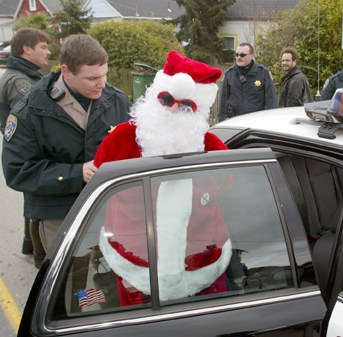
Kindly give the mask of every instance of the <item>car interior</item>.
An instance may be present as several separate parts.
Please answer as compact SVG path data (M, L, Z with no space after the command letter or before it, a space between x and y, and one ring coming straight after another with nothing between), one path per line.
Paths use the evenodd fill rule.
M255 140L253 133L234 141L227 146L232 149L261 147L260 143L263 142L263 146L272 148L285 176L301 216L311 250L317 278L324 300L328 303L332 291L330 282L331 272L334 267L334 255L339 248L338 241L343 219L343 168L337 160L324 155L316 156L314 151L312 155L300 150L294 150L290 147L280 147L281 142L274 143L267 140L261 141L258 136ZM305 109L308 117L315 119L319 116L333 119L327 112L328 101L308 103ZM343 124L327 124L323 122L323 127L319 129L318 136L334 139L334 131ZM233 129L218 129L214 132L222 139L233 139L241 130ZM308 119L307 123L319 123ZM316 116L309 116L310 111L312 115L316 111Z
M328 278L333 263L332 258L333 251L336 243L338 230L342 222L343 211L342 210L343 203L342 199L343 173L343 169L331 163L320 161L316 159L304 157L299 155L283 154L278 153L277 157L278 161L282 168L293 195L302 219L312 251L315 268L320 288L325 297L328 291Z

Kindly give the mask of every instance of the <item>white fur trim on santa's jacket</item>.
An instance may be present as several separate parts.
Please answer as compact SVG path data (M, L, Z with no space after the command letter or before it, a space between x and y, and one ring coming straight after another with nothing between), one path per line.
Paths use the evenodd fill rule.
M229 238L223 246L220 258L211 264L194 271L185 271L185 259L187 243L187 228L192 210L192 179L182 180L165 182L161 183L158 193L156 209L156 221L158 248L158 277L160 298L162 301L182 298L193 295L208 287L220 276L224 273L230 261L232 252L231 240ZM113 271L124 279L128 283L145 294L150 294L150 289L149 268L137 266L121 256L109 243L102 227L100 234L99 246L107 262Z

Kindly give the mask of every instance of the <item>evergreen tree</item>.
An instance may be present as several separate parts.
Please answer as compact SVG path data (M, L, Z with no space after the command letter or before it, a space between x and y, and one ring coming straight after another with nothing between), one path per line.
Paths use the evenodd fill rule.
M177 37L184 47L187 56L193 59L212 64L217 60L221 61L227 59L227 52L224 51L223 41L218 34L219 29L225 22L227 15L227 10L236 0L176 0L178 5L185 8L186 13L176 18L174 22L179 25L180 30L177 33Z
M83 10L81 0L61 0L61 10L55 13L56 20L59 24L61 28L61 32L57 35L61 38L67 37L72 34L86 34L93 20L92 14L90 9Z
M20 16L18 20L16 22L13 27L14 31L16 31L23 28L35 28L40 30L47 31L50 24L50 20L45 13L37 13L31 14L33 13L28 13L28 14L24 16Z

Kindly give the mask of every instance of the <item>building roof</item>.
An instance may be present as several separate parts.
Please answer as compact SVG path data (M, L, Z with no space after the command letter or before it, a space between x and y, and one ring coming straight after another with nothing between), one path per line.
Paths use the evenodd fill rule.
M121 18L123 16L112 6L111 6L107 0L88 0L84 3L83 8L88 9L90 9L94 19L117 18Z
M107 18L112 13L116 18L118 14L124 17L129 18L137 17L144 18L174 18L184 13L184 8L180 8L174 0L89 0L81 0L82 4L91 3L94 12L100 15L104 15L103 11L107 11ZM271 18L275 17L275 12L281 9L290 9L295 7L299 0L237 0L228 10L228 18L231 20L246 20L260 18ZM0 0L0 16L9 16L14 15L21 0ZM41 0L42 3L53 13L61 9L60 1L54 0ZM110 8L112 6L113 10Z
M177 4L175 0L107 0L106 2L110 4L121 16L128 18L138 17L143 18L153 18L157 19L166 18L174 18L178 16L184 12ZM52 12L57 12L61 7L59 1L53 0L43 0L46 5ZM103 6L102 0L92 0L93 10L97 7ZM84 6L88 0L81 0L81 2Z
M0 0L0 16L14 16L14 15L16 12L20 0Z
M165 18L174 18L184 13L184 9L178 6L175 0L108 0L108 2L120 12L124 17Z
M17 15L19 10L21 9L21 5L23 5L23 0L0 0L0 18L3 17L8 17L13 18ZM44 9L49 13L53 13L53 12L50 7L49 5L48 7L45 0L39 0Z
M49 10L53 13L54 13L60 10L61 9L61 5L59 0L42 0L43 2Z
M228 12L228 19L233 20L244 20L264 18L268 18L270 19L276 17L276 12L282 10L291 9L295 7L299 0L243 0L237 0L233 5L229 7Z

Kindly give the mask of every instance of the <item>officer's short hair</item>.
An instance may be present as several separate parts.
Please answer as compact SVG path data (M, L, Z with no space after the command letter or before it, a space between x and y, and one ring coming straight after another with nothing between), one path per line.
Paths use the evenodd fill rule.
M292 60L297 62L299 57L297 52L296 49L289 47L286 48L284 48L281 52L281 56L286 53L291 54L292 56Z
M108 55L104 48L100 44L97 40L89 35L83 34L75 34L67 37L62 43L59 60L61 65L65 64L72 73L76 75L81 67L81 66L86 65L102 65L108 62Z
M32 28L23 28L19 30L18 30L11 40L11 54L16 57L20 57L23 53L24 51L22 47L27 46L33 49L38 43L43 42L50 43L50 38L48 34L38 29Z
M254 50L253 46L249 43L247 42L243 42L245 43L240 43L239 46L241 47L248 46L250 51L250 54L254 54Z

